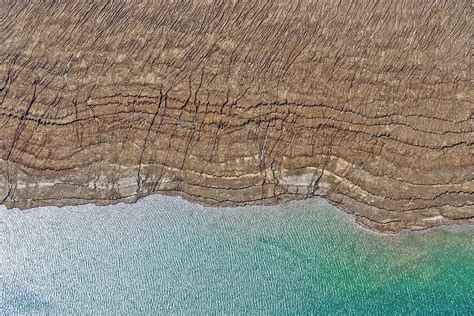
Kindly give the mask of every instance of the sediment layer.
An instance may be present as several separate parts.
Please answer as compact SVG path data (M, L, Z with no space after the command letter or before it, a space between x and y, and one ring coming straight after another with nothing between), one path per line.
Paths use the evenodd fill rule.
M205 205L227 205L271 203L320 195L355 215L360 224L378 231L397 232L403 229L422 229L441 224L474 223L474 115L472 77L472 6L468 1L275 1L17 1L2 1L0 13L0 202L9 207L74 204L92 202L103 204L134 200L152 193L176 194Z

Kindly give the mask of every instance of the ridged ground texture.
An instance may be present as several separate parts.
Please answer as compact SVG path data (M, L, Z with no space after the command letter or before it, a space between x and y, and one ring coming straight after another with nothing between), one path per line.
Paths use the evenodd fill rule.
M358 222L376 231L393 232L445 224L474 222L474 114L472 78L472 5L470 1L243 1L16 1L1 1L0 10L0 202L10 207L132 201L155 192L180 195L195 202L211 205L269 203L320 195L355 214Z

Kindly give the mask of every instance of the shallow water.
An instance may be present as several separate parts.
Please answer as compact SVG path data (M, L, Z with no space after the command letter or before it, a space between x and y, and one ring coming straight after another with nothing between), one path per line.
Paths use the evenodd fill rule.
M418 233L406 233L396 236L379 235L365 230L353 223L351 218L320 198L268 207L205 208L175 197L151 196L131 205L122 204L103 207L88 205L62 208L48 207L25 210L8 210L0 207L0 259L2 275L0 282L0 313L128 314L175 313L216 313L259 314L264 313L369 314L448 314L469 315L474 313L474 245L474 230L470 227L453 227Z

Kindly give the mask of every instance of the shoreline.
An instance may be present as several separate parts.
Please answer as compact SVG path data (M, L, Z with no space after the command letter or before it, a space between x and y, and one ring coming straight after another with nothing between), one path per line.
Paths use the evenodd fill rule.
M369 227L358 221L358 215L344 206L328 199L320 195L316 195L309 197L289 199L284 199L270 203L261 203L243 202L232 205L214 205L190 198L187 194L182 194L183 192L172 192L158 192L146 194L139 197L135 195L114 200L92 200L78 199L78 201L72 203L62 203L60 204L46 203L29 207L17 207L19 206L10 207L5 204L0 204L0 206L4 206L6 210L31 210L36 208L49 207L54 207L61 208L88 205L100 207L104 206L125 205L132 205L140 202L145 199L163 196L168 197L178 198L188 203L208 208L239 208L264 206L269 207L294 203L300 203L308 202L312 199L320 199L334 207L340 212L346 215L350 220L351 224L358 228L378 236L398 236L408 233L421 234L439 229L449 229L457 227L470 229L474 229L474 222L472 218L460 223L441 223L417 229L411 229L405 228L395 232L379 230ZM72 200L66 200L68 202Z

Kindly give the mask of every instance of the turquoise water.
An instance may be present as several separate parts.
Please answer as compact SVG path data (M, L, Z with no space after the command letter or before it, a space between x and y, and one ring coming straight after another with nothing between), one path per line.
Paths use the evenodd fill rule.
M474 245L474 232L472 228L453 227L414 234L406 233L396 236L378 235L360 228L345 214L319 198L268 207L205 208L174 197L154 196L143 199L136 204L99 207L90 205L58 208L54 207L25 210L8 210L0 207L0 259L2 275L0 281L0 314L30 313L67 314L146 314L166 313L305 314L369 314L472 315L474 311Z

